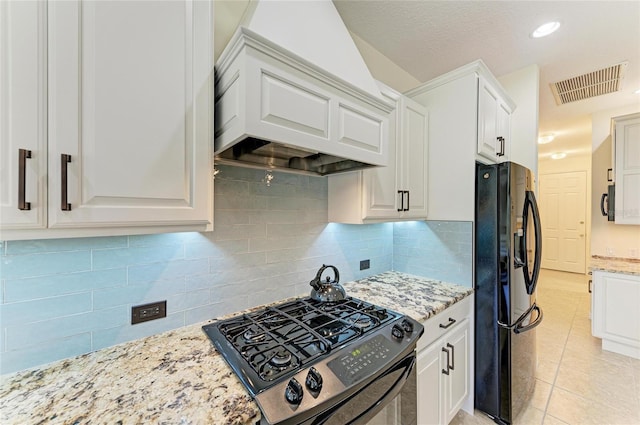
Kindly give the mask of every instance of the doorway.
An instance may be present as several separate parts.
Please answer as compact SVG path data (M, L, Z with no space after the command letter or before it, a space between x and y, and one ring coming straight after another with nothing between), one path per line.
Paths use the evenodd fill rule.
M542 268L577 273L585 273L586 235L586 201L587 179L586 171L578 171L574 172L540 174L540 211L542 226L543 243L542 254Z

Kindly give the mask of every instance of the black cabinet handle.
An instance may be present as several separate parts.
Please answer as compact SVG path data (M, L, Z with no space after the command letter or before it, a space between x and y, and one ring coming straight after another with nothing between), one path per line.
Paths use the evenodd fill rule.
M500 150L497 154L497 156L504 156L505 154L505 141L504 137L497 137L497 139L500 143Z
M404 191L399 190L397 191L400 196L400 208L397 209L398 212L400 212L404 211Z
M25 198L26 196L26 159L31 158L32 154L30 150L23 149L19 149L19 155L18 188L18 210L31 210L30 202L26 202Z
M446 369L442 369L442 373L446 375L449 375L450 366L450 356L451 354L447 348L443 347L442 350L444 352L447 354ZM450 346L450 344L446 344L449 346Z
M68 193L67 164L71 162L71 155L65 154L61 154L61 211L71 211L71 205L68 201Z
M450 317L449 319L448 317L448 324L444 325L443 324L439 324L439 327L445 329L446 329L452 326L452 325L456 323L456 320Z
M613 181L612 172L613 171L612 168L608 168L607 171L607 180L608 182L612 182Z
M591 293L592 293L592 279L589 279L588 284L588 292Z
M405 194L406 192L407 198L407 205L405 209L402 210L404 211L409 211L410 207L410 204L409 191L404 191Z
M449 364L447 367L451 370L455 370L455 352L453 344L447 343L446 346L451 349L451 363L450 367Z

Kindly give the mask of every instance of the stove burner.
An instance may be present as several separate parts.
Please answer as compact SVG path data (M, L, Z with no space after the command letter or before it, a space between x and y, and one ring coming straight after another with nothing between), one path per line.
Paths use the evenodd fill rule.
M367 328L367 327L371 326L373 321L372 320L369 316L361 316L355 320L353 324L357 327L361 329Z
M292 357L291 353L283 349L281 349L275 353L269 362L274 366L283 368L288 366L291 362Z
M266 338L266 334L264 333L256 333L253 329L249 329L243 333L243 337L245 341L250 343L253 342L258 342L262 341Z

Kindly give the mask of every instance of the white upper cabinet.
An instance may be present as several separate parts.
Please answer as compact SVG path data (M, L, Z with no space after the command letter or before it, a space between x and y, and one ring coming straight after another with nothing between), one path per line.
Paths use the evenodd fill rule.
M13 22L10 31L20 31L23 24L40 37L21 49L10 49L2 54L3 77L24 80L22 85L11 84L12 95L27 99L2 111L2 119L14 124L10 134L3 134L3 149L12 150L2 157L12 163L2 189L3 211L3 239L99 235L108 228L108 234L187 230L209 230L212 226L212 76L213 15L211 3L198 1L150 1L146 2L68 1L31 4L32 12L19 14L13 12L19 2L3 4L3 17ZM28 160L26 199L31 202L31 211L16 210L13 206L21 175L14 164L23 145L21 134L28 130L29 124L37 137L30 136L29 144L38 143ZM38 217L27 224L22 215ZM5 208L14 209L10 215L4 216ZM16 118L23 111L26 118ZM8 77L5 69L14 71Z
M508 160L510 153L510 116L515 106L499 83L481 61L476 61L441 76L405 93L406 96L425 107L429 114L428 141L429 154L427 170L428 216L430 220L474 221L475 217L475 162L494 163Z
M615 224L640 224L640 113L630 115L614 118L614 141L613 145L615 158Z
M392 112L390 122L389 166L375 168L357 172L338 174L329 176L329 222L354 223L416 219L427 219L427 197L428 130L429 120L425 107L403 96L386 86L380 84L382 93L386 98L395 103L396 109Z
M46 3L33 1L1 1L0 6L0 187L0 228L46 228L46 209L47 195L46 188L47 148L46 89L47 85L46 26Z
M500 96L497 89L487 81L485 77L479 75L478 84L478 130L477 153L486 162L494 163L506 161L509 159L508 151L510 147L510 121L511 109Z

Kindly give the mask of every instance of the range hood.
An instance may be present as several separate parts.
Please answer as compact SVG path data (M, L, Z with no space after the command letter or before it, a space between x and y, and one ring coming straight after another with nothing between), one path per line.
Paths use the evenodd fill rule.
M331 0L297 1L264 0L250 5L252 9L223 52L216 65L215 162L317 175L323 175L388 165L389 116L394 107L381 94Z

